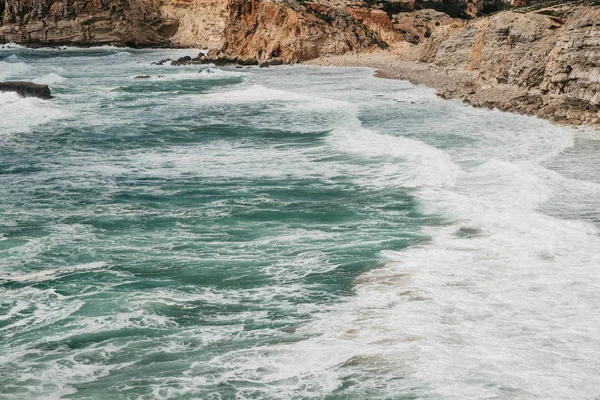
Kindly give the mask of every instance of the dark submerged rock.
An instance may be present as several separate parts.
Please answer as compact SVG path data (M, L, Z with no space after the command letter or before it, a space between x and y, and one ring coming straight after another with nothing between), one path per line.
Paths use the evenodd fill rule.
M14 81L12 82L4 82L0 83L0 92L14 92L18 94L23 97L35 97L43 99L50 99L52 98L50 89L49 89L48 85L42 85L29 82Z
M193 59L189 56L185 56L171 62L172 65L176 66L183 65L187 65L191 64L192 60Z
M168 61L173 61L169 58L161 60L151 63L153 64L151 65L163 65Z
M197 57L193 58L187 56L171 61L171 65L175 66L192 65L204 65L227 66L258 66L262 65L263 68L269 66L281 65L285 62L280 58L274 58L268 61L260 62L255 58L252 57L244 58L228 55L216 49L212 49L207 55L200 53ZM154 65L163 65L166 61L170 61L169 59L157 61L152 63Z

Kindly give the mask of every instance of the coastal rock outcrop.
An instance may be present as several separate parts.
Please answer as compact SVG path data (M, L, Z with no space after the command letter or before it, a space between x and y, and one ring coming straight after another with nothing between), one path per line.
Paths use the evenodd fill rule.
M229 11L229 23L224 34L225 40L223 51L243 57L250 57L264 59L279 57L286 62L295 62L318 57L324 54L341 54L351 51L360 51L375 47L387 47L387 44L376 31L357 21L349 10L316 3L285 2L250 0L231 0Z
M430 39L406 53L405 57L431 63L446 70L469 72L472 77L468 85L441 89L441 95L450 98L458 98L477 106L496 107L503 110L536 115L563 123L580 124L600 124L600 5L588 5L583 2L574 2L567 4L549 3L516 11L507 11L472 21L465 25L435 31Z
M232 54L259 58L280 56L287 61L310 58L325 53L337 54L345 51L366 49L375 46L388 46L379 35L384 32L393 36L393 30L386 12L377 10L385 26L381 27L368 18L369 24L355 19L343 2L321 0L312 2L289 0L99 0L85 2L74 0L0 0L0 41L31 45L100 45L107 44L137 46L159 46L220 48Z
M0 82L0 92L14 92L18 94L22 97L35 97L43 99L48 99L52 98L50 89L49 89L48 85L44 85L36 84L31 82L11 81L13 82Z
M432 9L446 14L454 18L473 18L485 14L505 9L515 5L515 0L394 0L390 1L378 1L389 13L407 12L426 9Z

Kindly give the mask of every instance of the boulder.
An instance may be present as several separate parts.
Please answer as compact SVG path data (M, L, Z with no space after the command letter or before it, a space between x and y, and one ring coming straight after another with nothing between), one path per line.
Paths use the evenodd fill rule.
M233 65L237 63L238 61L237 57L231 57L222 55L218 58L212 61L217 66L224 66Z
M239 60L239 64L245 66L254 66L259 65L259 63L255 58L249 57L251 58L241 59Z
M192 58L189 56L185 56L171 62L171 65L177 66L184 65L188 65L192 63Z
M166 59L160 60L152 63L152 65L162 65L168 61L172 61L172 60L168 58Z
M52 98L50 89L49 89L48 85L42 85L29 82L14 81L12 82L4 82L0 83L0 92L14 92L18 94L23 97L35 97L43 99L48 99Z

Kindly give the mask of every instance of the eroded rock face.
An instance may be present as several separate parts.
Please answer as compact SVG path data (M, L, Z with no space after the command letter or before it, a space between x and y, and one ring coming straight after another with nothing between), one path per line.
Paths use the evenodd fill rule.
M473 72L474 79L471 86L442 94L446 97L459 97L472 104L537 115L566 123L578 123L597 124L600 120L600 6L585 6L572 3L566 6L560 5L522 13L508 11L472 21L464 26L435 31L430 39L406 54L421 61L430 62L444 68Z
M230 2L227 0L165 0L160 2L158 7L164 19L177 21L178 28L169 38L172 45L176 47L198 47L207 49L216 48L222 48L225 42L224 34L229 21L229 6Z
M254 57L258 59L281 58L286 62L295 62L318 57L324 54L337 54L374 48L386 48L391 45L384 39L402 41L400 36L395 37L390 18L385 13L377 11L382 21L378 24L373 21L374 17L367 9L363 15L358 10L316 3L302 3L290 1L231 0L229 10L229 23L226 28L224 51L242 57Z
M400 34L405 41L414 44L418 44L431 37L432 33L442 27L457 24L462 24L462 20L451 17L445 13L429 9L400 13L393 15L393 29Z
M429 34L429 29L422 26L429 17L424 14L402 18L393 15L403 12L432 8L457 16L469 17L482 12L487 7L498 7L508 0L311 0L128 0L0 0L0 40L33 45L59 45L64 44L87 45L112 44L121 45L220 48L234 55L259 58L280 57L287 61L309 59L324 54L336 54L379 48L405 49L407 45L406 37L415 42ZM414 30L410 25L413 21L417 26Z
M145 46L163 46L220 48L232 54L261 59L281 56L287 62L317 57L322 54L335 54L403 43L403 38L394 31L390 17L383 11L360 2L331 1L321 0L310 2L291 0L101 0L88 1L67 0L0 0L1 23L0 40L31 45L96 45L107 44Z
M153 0L102 0L88 1L66 0L61 1L43 0L1 0L4 6L0 36L5 41L27 44L60 45L64 44L85 45L114 44L121 45L158 46L168 44L168 39L177 29L177 20L166 18L160 13Z
M583 8L576 11L573 16L557 34L556 44L551 50L547 59L543 79L539 87L541 92L549 94L552 98L548 103L549 107L556 107L556 118L564 118L571 121L577 118L583 110L585 116L584 120L598 119L600 115L600 65L600 6L594 9Z
M373 3L379 3L388 13L393 14L404 12L409 12L418 10L431 9L444 13L454 18L472 18L493 12L512 7L515 0L391 0L387 1L376 1Z

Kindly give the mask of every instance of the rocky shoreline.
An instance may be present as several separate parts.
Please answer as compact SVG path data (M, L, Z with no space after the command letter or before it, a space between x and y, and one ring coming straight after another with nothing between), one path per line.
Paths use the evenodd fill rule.
M50 99L52 98L50 89L49 89L48 85L43 85L30 82L14 81L7 82L0 82L0 92L13 92L17 94L22 97L35 97L43 99Z
M135 47L178 47L212 49L210 53L173 60L158 60L159 65L169 62L174 66L196 64L268 66L301 62L327 66L366 66L378 69L378 76L408 80L436 88L441 97L461 100L474 106L539 116L560 124L600 126L600 0L392 0L223 0L144 0L93 2L38 0L0 0L0 42L9 41L28 46L53 45L57 43L85 46L108 44Z
M527 95L527 89L506 85L494 87L478 85L476 81L478 76L475 72L442 67L429 63L402 60L398 55L383 53L375 53L373 54L345 55L324 57L308 61L306 65L325 67L363 67L375 69L375 77L386 79L394 79L405 80L417 85L422 85L436 89L438 96L445 99L455 99L460 100L475 107L482 107L492 109L497 108L502 111L513 112L526 115L535 115L561 125L570 125L574 126L583 125L581 121L572 122L564 119L557 119L553 113L539 109L523 100ZM600 125L596 122L588 125Z
M564 125L600 127L600 5L593 2L573 2L566 5L561 2L550 3L517 11L503 11L490 16L478 18L465 23L443 26L433 32L429 38L401 53L380 52L365 54L323 57L310 61L311 65L369 67L378 69L378 76L405 80L435 88L441 97L460 100L477 107L496 108L503 111L536 116Z
M262 68L273 66L283 65L284 61L280 58L276 57L260 61L253 57L240 57L224 53L218 49L211 49L205 54L204 52L200 52L197 57L185 56L175 60L167 59L160 60L152 63L154 65L163 65L168 62L173 66L196 65L234 66L258 66Z

